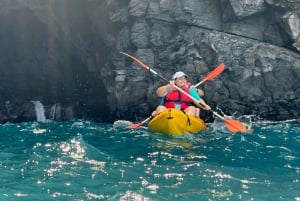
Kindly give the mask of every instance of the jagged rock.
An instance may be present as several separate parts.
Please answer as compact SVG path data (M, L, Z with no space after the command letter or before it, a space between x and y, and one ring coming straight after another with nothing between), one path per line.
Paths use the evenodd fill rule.
M131 0L129 3L128 8L130 16L131 15L137 17L142 17L146 15L146 13L148 6L148 1L146 0Z
M231 6L236 16L240 18L246 17L262 12L266 9L266 4L265 6L264 0L254 0L250 1L246 0L229 0Z
M294 41L293 46L298 50L300 51L300 12L299 10L297 11L291 11L286 13L283 17L286 27L286 29L292 40L293 39Z
M239 1L233 0L175 0L108 0L104 1L90 0L54 0L50 2L35 0L3 0L0 4L0 39L1 43L0 70L2 77L0 81L0 122L18 122L35 120L34 106L31 101L38 100L44 105L46 117L55 120L65 120L73 118L81 118L109 122L118 119L138 120L148 116L160 100L155 93L156 88L165 82L120 53L127 52L137 57L169 80L175 71L182 70L188 74L190 82L195 83L221 63L225 63L226 69L219 77L202 85L205 92L205 100L214 108L218 108L229 114L249 114L275 120L299 118L300 88L300 60L299 51L300 44L299 17L300 3L294 0ZM211 113L203 113L205 119L210 119Z
M134 45L138 48L146 48L149 43L149 29L146 22L136 22L138 23L134 23L131 30L131 40Z
M272 6L277 7L278 7L288 10L299 10L300 8L300 2L297 0L266 0L266 4L267 3Z

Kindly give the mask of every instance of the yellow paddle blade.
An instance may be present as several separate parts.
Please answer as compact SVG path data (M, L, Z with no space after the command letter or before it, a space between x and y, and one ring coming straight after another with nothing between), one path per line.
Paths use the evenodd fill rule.
M224 119L224 121L229 131L234 132L232 133L239 132L249 132L249 128L248 130L247 127L242 123L237 120L228 119Z

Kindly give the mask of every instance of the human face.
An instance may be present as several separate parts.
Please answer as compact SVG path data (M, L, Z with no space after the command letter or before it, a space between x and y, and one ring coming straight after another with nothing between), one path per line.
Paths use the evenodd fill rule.
M180 87L183 87L186 83L187 80L185 76L180 77L175 79L175 84Z

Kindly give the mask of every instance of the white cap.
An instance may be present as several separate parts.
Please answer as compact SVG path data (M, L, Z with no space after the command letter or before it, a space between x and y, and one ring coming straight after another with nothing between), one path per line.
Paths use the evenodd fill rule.
M187 75L181 71L177 72L172 76L172 79L175 79L183 76L187 77Z

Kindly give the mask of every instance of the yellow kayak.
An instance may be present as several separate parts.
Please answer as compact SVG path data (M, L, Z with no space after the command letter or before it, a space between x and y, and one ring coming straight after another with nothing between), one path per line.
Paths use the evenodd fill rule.
M148 125L149 130L156 132L174 135L182 135L185 133L196 133L201 131L207 129L207 128L203 120L199 118L192 116L187 115L182 111L175 109L168 109L156 115L153 119L152 118Z

